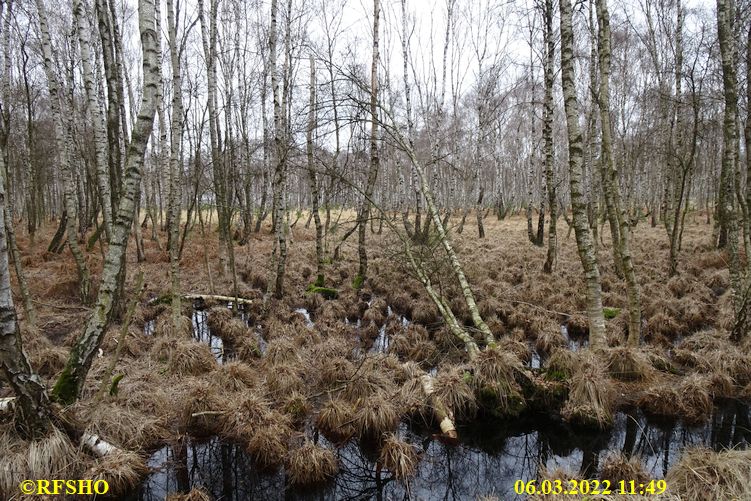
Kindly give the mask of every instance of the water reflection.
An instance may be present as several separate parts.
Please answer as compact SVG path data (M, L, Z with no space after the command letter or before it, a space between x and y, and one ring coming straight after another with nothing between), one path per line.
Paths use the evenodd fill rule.
M541 464L550 469L560 468L587 476L596 475L603 461L611 451L639 458L652 477L661 479L685 447L703 445L718 450L729 447L747 447L751 439L748 404L733 401L717 406L712 417L704 426L689 428L678 422L653 422L637 411L617 414L613 429L607 432L578 431L558 421L526 419L515 422L484 423L458 429L463 442L456 446L447 445L433 438L428 430L402 425L399 431L402 438L413 444L421 451L422 457L416 476L405 485L377 466L378 452L371 446L350 442L336 451L341 471L331 482L314 488L294 489L287 485L284 471L258 472L242 447L215 439L203 443L185 442L158 451L150 458L150 466L156 469L130 499L149 500L163 499L168 492L185 491L194 486L203 486L216 498L227 500L260 499L433 499L462 500L492 494L505 499L513 498L513 485L516 480L537 478ZM323 446L334 447L320 437Z

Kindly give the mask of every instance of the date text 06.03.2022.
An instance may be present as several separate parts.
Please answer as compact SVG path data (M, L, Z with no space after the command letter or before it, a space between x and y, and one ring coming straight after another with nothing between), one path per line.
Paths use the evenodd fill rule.
M550 494L559 495L608 495L612 494L629 495L659 495L664 493L667 488L666 480L652 480L648 482L628 481L622 480L614 483L608 480L578 480L574 479L566 480L547 480L533 480L526 481L518 480L514 483L514 491L518 494L534 495L539 494L546 495Z

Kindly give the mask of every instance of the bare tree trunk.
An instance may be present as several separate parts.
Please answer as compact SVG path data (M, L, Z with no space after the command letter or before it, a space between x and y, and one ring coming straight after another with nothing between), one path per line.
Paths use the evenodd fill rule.
M286 111L280 102L277 60L277 40L278 36L277 21L277 0L272 0L271 7L270 58L270 66L274 119L275 168L272 189L273 197L272 224L275 234L275 249L272 261L275 261L274 296L280 299L283 295L283 291L287 253L286 224L284 220L284 191L286 182L287 154L288 147L285 121L282 114L286 115Z
M605 347L605 323L602 305L602 295L599 270L591 234L587 223L586 206L582 183L583 140L579 125L579 108L576 94L574 74L573 53L574 40L572 26L572 12L570 0L560 0L561 34L561 75L568 134L570 192L573 216L573 223L579 255L584 269L587 285L587 305L590 331L589 336L591 347L596 348Z
M83 0L73 0L73 11L77 28L83 75L83 79L89 111L93 126L95 154L96 176L99 192L99 198L102 210L104 228L107 239L111 239L112 231L112 211L109 175L108 171L107 142L103 112L97 97L96 80L100 76L94 74L91 63L93 55L90 38L91 28Z
M43 0L35 0L38 12L44 67L48 83L50 98L50 105L55 125L55 132L57 148L57 159L60 165L64 186L64 202L67 215L66 224L68 243L75 260L78 272L81 298L85 303L89 303L90 287L90 273L77 239L78 215L75 196L75 187L72 169L70 163L70 153L71 143L69 137L71 127L66 127L61 109L64 99L54 69L54 64L46 10Z
M610 194L610 203L607 210L613 213L618 227L617 233L613 233L613 245L618 247L618 255L621 260L620 264L625 277L629 314L629 325L628 346L638 346L641 332L641 318L640 295L639 287L634 268L630 247L631 230L625 205L621 201L618 173L613 161L610 110L610 102L609 89L611 58L611 35L608 10L606 0L597 0L598 34L600 78L599 93L598 97L600 110L602 142L601 167L604 191Z
M124 274L126 248L135 210L135 197L140 184L145 151L153 126L160 77L159 72L160 43L156 27L155 0L139 0L139 25L143 56L142 69L144 78L141 105L129 145L126 164L123 194L120 200L117 217L103 267L97 300L84 331L72 348L68 361L53 390L53 395L62 403L70 403L80 396L88 372L94 357L102 341L109 321L118 287L118 277Z
M746 318L747 307L744 298L744 282L741 271L738 244L738 226L735 203L734 183L737 149L737 88L734 32L735 4L733 0L717 0L717 13L718 35L722 65L724 100L723 141L721 184L720 190L724 194L721 218L727 232L727 246L730 260L729 265L731 289L731 296L733 300L733 308L736 324L731 334L733 341L740 341L746 334L747 323Z
M318 183L316 175L314 156L314 142L313 135L317 126L316 113L317 115L316 86L316 75L315 60L312 55L309 57L310 71L310 81L309 90L310 94L309 103L309 112L307 134L307 152L308 172L311 197L311 214L314 221L316 234L316 255L317 277L315 283L316 286L323 287L325 283L324 268L323 239L323 228L319 212L319 194Z
M169 168L169 231L168 248L170 262L172 314L172 318L175 329L177 330L181 315L180 274L179 265L179 239L181 208L180 175L181 170L181 149L183 133L183 114L181 66L180 56L181 52L178 48L177 30L173 0L167 0L167 15L169 42L169 48L172 71L172 97L171 134Z
M379 168L378 135L378 81L379 35L380 0L373 0L373 37L371 71L370 106L371 120L370 147L370 162L363 199L358 215L358 244L359 266L358 273L353 282L353 287L359 289L364 283L367 277L368 262L365 244L365 238L368 221L370 217L372 197Z
M6 209L5 192L5 173L6 169L4 156L0 154L0 220L0 281L0 365L1 373L17 397L15 425L23 437L32 438L43 435L50 427L50 414L47 395L42 380L33 372L23 348L21 336L11 291L8 255L8 241L6 235L6 228L9 222L5 220Z
M553 141L552 132L554 116L553 97L555 44L553 26L553 0L545 0L543 9L544 27L543 35L545 60L543 68L544 78L543 142L546 188L550 210L550 217L548 235L548 246L546 260L543 267L544 273L551 273L555 270L557 262L557 204L556 185L553 161Z

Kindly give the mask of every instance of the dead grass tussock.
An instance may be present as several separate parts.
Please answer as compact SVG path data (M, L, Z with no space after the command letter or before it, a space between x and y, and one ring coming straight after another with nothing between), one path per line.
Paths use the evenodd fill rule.
M270 420L271 402L257 390L252 390L240 393L230 400L228 400L223 413L218 416L219 424L219 432L222 436L239 441L247 440L249 436L248 431L249 426L251 431Z
M281 408L283 412L291 418L294 423L301 423L310 410L310 404L305 395L297 391L293 391L283 400Z
M718 500L747 499L751 496L751 450L728 450L717 452L707 449L700 448L684 451L680 459L668 472L666 476L666 481L671 492L680 496L684 499L714 499Z
M419 455L414 446L405 441L401 440L393 434L388 434L383 442L379 458L379 462L389 471L393 474L396 479L403 482L413 476L416 472L419 461Z
M567 342L559 327L555 328L550 328L542 330L538 333L535 345L537 351L543 354L550 354L557 349L565 347Z
M303 391L305 384L302 375L302 366L284 362L274 366L267 371L265 379L267 392L275 399L282 399L294 391Z
M79 451L66 434L54 427L48 435L43 438L28 443L26 465L27 478L40 479L56 478L62 472L66 472L79 461Z
M585 352L579 355L579 364L570 380L569 387L569 397L562 410L562 415L567 421L581 425L602 428L608 428L613 423L613 401L615 393L614 387L601 362L595 355L589 352Z
M651 475L646 471L639 458L635 456L628 458L620 454L611 454L605 458L601 467L599 476L601 480L609 480L614 487L621 481L628 482L632 480L636 482L636 484L649 482Z
M397 428L399 421L399 412L394 401L394 399L383 393L376 393L365 399L355 406L356 410L354 418L354 424L359 436L375 438L379 436L384 432L393 431Z
M436 397L446 405L459 417L471 417L476 410L477 406L475 398L475 394L469 383L471 379L468 372L462 367L451 367L439 372L435 379L434 388Z
M266 352L264 358L264 362L273 366L284 363L299 364L302 360L299 354L299 350L293 339L286 336L275 338L268 343Z
M212 374L212 379L221 390L234 392L256 387L259 377L256 371L247 364L241 361L232 361L222 365Z
M710 378L696 374L692 374L684 378L679 385L678 392L680 396L680 406L682 410L682 418L689 424L699 424L706 421L711 415L713 407L713 400L709 390L712 384Z
M83 478L91 479L95 482L99 480L103 480L107 482L109 486L109 490L108 494L117 496L125 493L136 487L148 470L142 457L132 452L126 451L115 451L97 459L94 465L84 474Z
M291 430L285 426L272 423L267 425L258 427L247 442L247 448L257 465L262 469L275 468L283 463L287 454L288 448L287 444Z
M252 336L252 332L242 319L233 316L232 310L225 307L216 307L210 309L207 314L207 325L211 332L225 341L233 343L247 337Z
M213 499L209 493L202 487L194 487L187 494L171 493L166 496L165 501L212 501Z
M178 316L177 328L173 323L172 315L167 313L159 316L156 320L154 335L158 337L164 337L180 339L190 339L193 331L193 327L191 319L183 315Z
M316 418L316 427L322 431L326 437L336 443L343 443L350 439L356 432L353 424L355 411L353 406L348 402L342 399L334 398L327 401L321 408Z
M168 411L172 416L172 423L178 432L201 436L214 434L219 431L220 423L214 414L202 414L193 418L193 414L218 411L223 411L227 405L225 395L209 382L193 378L184 380L173 392L172 399L172 408Z
M624 347L618 347L607 350L605 357L608 373L615 379L623 381L639 381L644 380L650 377L652 370L650 362L642 351L635 349Z
M381 393L396 394L396 387L394 381L384 372L372 367L361 367L348 383L343 392L343 396L352 402L368 399L371 396Z
M82 403L81 416L88 421L87 431L92 434L105 437L108 441L130 450L147 449L154 447L164 442L169 434L166 421L163 415L147 414L136 409L120 405L114 402L105 402L89 406L87 401Z
M298 485L309 485L323 482L337 474L338 468L336 457L331 450L312 443L307 441L300 447L290 451L287 460L287 470L291 483Z
M212 371L216 366L216 360L207 345L195 342L178 342L170 358L168 366L170 373L183 376L190 375L200 375Z

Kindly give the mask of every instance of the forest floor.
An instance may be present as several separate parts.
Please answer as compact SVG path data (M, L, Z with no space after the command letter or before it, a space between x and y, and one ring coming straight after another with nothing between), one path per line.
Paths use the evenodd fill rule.
M477 298L480 312L499 341L500 354L486 353L470 364L462 346L451 336L418 280L410 274L398 242L384 225L382 236L368 231L369 276L361 292L351 289L357 269L356 234L342 246L342 259L326 265L326 286L340 290L336 300L305 292L315 277L315 234L302 217L292 230L284 300L262 300L268 285L273 237L266 228L243 246L235 246L239 296L254 301L235 316L227 304L184 302L180 329L173 328L168 306L158 300L169 292L168 260L161 231L162 249L148 238L152 229L144 229L146 261L137 265L133 241L128 247L128 291L142 269L147 287L128 330L114 374L123 376L114 395L96 396L115 353L122 326L112 325L89 375L83 397L71 410L88 429L128 452L102 459L92 458L59 435L36 447L17 439L8 422L0 422L0 456L7 465L0 474L0 499L16 497L19 478L103 478L109 480L112 494L152 500L142 487L157 452L169 447L174 456L186 455L185 436L237 445L260 471L284 471L281 489L288 485L326 484L347 468L339 451L347 444L372 444L371 463L406 490L430 451L417 448L403 424L418 422L429 433L440 431L420 381L426 373L432 375L436 395L454 412L462 441L463 425L508 422L545 417L587 437L619 425L623 411L698 427L716 418L718 402L737 402L742 411L733 416L733 444L744 448L751 440L747 404L751 398L751 339L739 346L728 341L732 318L726 255L711 246L711 226L698 216L686 224L678 276L668 277L668 238L664 229L641 222L635 230L633 254L642 294L643 338L639 350L624 348L627 325L624 283L615 274L608 235L598 247L609 349L593 355L588 349L584 280L573 234L559 219L559 258L553 275L542 273L546 249L528 243L524 218L485 219L486 238L479 239L471 216L463 233L451 235ZM74 262L67 249L61 255L45 252L54 226L37 235L36 245L19 235L19 248L39 320L32 327L24 320L20 299L16 300L25 347L34 368L50 386L64 365L71 345L84 327L89 310L79 300ZM674 499L751 499L751 456L745 450L720 453L699 449L671 459L666 488ZM220 271L220 247L215 230L204 240L196 230L187 241L181 262L181 287L185 293L233 295L231 275ZM585 467L546 472L553 478L588 478L648 481L656 473L630 458L631 451ZM431 278L449 299L458 318L470 326L471 320L439 247L428 244L419 253L432 269ZM503 487L478 485L470 491L474 497L506 499ZM172 499L205 499L217 495L210 489L197 489ZM98 247L88 255L95 282L103 259ZM195 482L182 480L178 472L176 483L163 493L189 489ZM527 478L539 478L549 464L534 465ZM347 227L342 224L328 242L332 250ZM204 260L210 262L214 291L210 289ZM55 460L35 460L47 447ZM10 390L0 382L0 397L10 396Z

